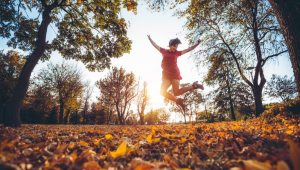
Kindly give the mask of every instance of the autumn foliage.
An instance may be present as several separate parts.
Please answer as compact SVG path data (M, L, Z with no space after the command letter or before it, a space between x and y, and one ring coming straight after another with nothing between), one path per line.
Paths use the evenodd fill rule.
M1 147L0 148L0 169L6 167L26 169L36 169L40 168L47 169L108 169L113 167L119 169L232 169L262 170L265 169L299 169L299 163L297 162L300 152L299 148L300 122L299 114L293 114L285 110L293 108L293 104L289 104L277 106L280 113L275 116L267 116L274 112L274 108L264 112L260 118L245 121L235 122L222 122L206 124L171 125L143 126L132 126L62 125L23 125L19 128L1 127L0 134ZM293 100L294 106L299 103L299 99Z

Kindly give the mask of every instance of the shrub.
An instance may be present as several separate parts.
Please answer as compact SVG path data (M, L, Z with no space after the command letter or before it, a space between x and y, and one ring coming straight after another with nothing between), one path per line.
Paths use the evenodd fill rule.
M281 121L279 117L291 118L292 117L298 117L300 114L300 98L298 97L294 99L287 103L276 104L274 105L269 109L263 112L260 118L263 119L270 121L272 120L275 122L279 122Z

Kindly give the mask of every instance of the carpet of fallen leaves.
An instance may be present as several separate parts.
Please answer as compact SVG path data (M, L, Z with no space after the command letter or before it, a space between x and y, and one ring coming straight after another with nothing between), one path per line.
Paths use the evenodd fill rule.
M299 117L291 117L287 118L279 115L267 121L261 118L237 122L222 122L206 124L170 125L143 126L95 125L23 125L19 128L12 128L0 126L0 169L131 169L141 170L146 169L226 169L236 170L241 169L251 170L276 169L280 170L287 169L299 169L299 163L300 151L299 149L300 121Z

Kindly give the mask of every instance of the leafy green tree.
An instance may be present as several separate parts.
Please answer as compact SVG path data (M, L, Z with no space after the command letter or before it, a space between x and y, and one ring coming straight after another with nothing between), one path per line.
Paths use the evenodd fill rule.
M141 125L144 125L144 112L146 108L150 103L149 104L150 96L148 95L147 84L146 82L143 83L143 87L142 89L139 93L137 97L137 109Z
M3 50L1 51L0 52L0 123L2 123L3 117L4 112L5 114L5 109L7 104L11 98L14 90L18 81L19 76L22 68L25 62L25 61L22 55L21 55L16 51L11 50L6 53L5 54ZM2 14L0 14L0 15L4 15Z
M155 110L151 109L151 112L150 110L147 114L146 112L144 119L146 124L147 122L147 125L153 125L158 123L159 121L159 110Z
M292 76L289 80L287 77L287 75L286 75L283 77L273 74L270 81L268 82L264 93L268 96L272 98L279 98L285 103L289 102L289 101L297 96L297 91L296 84Z
M20 74L19 80L17 84L11 100L7 105L6 113L8 113L5 120L5 126L15 126L17 127L21 125L19 112L22 102L27 90L32 71L40 59L45 60L49 59L52 52L56 50L66 59L73 59L82 61L90 71L98 70L101 71L110 66L111 62L110 58L117 58L128 52L131 48L131 42L127 37L127 33L125 19L119 17L119 13L122 7L126 8L130 11L136 12L137 1L117 0L113 1L109 0L60 0L53 0L49 1L43 0L28 0L24 1L10 0L0 0L1 5L0 10L0 36L9 39L6 45L26 51L29 51L26 62ZM46 41L46 37L50 23L56 28L53 41ZM31 16L27 14L31 12Z
M51 88L51 92L55 95L56 100L60 107L59 115L59 122L57 123L64 124L64 116L68 121L70 117L70 112L73 108L74 111L78 109L80 105L79 99L81 98L83 91L82 73L80 69L76 66L69 63L64 62L60 64L56 64L48 63L47 68L43 68L38 74L38 78L42 85Z
M101 79L96 82L96 85L100 90L102 98L106 98L110 100L104 100L109 103L113 103L114 106L116 110L118 116L118 120L120 124L124 125L127 118L130 112L129 110L131 105L131 103L133 100L138 94L137 88L139 84L137 79L133 73L132 72L128 73L121 67L119 70L117 67L113 67L110 71L106 76L105 78Z

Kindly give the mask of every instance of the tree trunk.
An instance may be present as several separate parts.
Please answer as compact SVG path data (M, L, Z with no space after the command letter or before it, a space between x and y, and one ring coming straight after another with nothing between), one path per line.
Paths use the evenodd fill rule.
M261 88L257 87L258 88L254 88L253 95L254 93L255 103L255 114L257 118L264 110L264 108L262 104L262 92Z
M4 115L3 117L4 111L4 107L1 103L0 106L0 124L3 123L3 119Z
M59 117L59 124L63 124L63 119L64 121L63 117L64 119L64 104L61 100L60 104L60 108Z
M86 109L84 109L84 115L83 124L86 124Z
M295 81L297 85L297 89L299 96L300 94L300 30L300 1L298 0L269 0L270 4L271 4L273 9L281 28L283 36L284 36L289 53L292 65L295 78Z
M68 109L65 120L65 124L69 124L70 116L71 112L70 109Z
M227 86L229 95L229 100L230 104L231 114L233 120L236 121L236 117L235 116L233 104L231 96L231 90L229 86Z
M33 52L28 58L26 62L21 71L18 82L14 91L13 95L11 99L8 103L7 105L4 126L20 127L21 126L20 115L20 108L28 88L30 77L33 70L40 58L44 52L46 47L46 38L47 28L49 24L51 21L50 12L51 14L52 7L46 7L44 12L43 13L43 19L41 25L40 25L37 37L37 46L36 48Z
M76 124L78 124L78 110L76 110Z
M141 125L144 125L144 114L143 112L141 116L140 114L140 121Z

